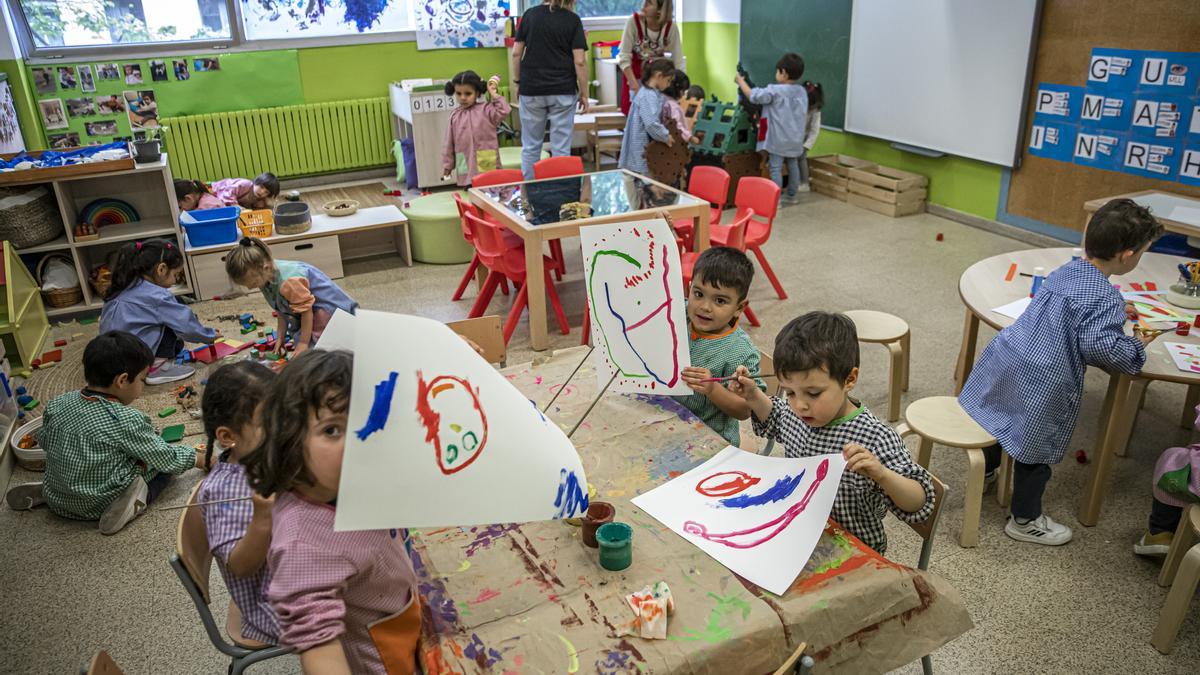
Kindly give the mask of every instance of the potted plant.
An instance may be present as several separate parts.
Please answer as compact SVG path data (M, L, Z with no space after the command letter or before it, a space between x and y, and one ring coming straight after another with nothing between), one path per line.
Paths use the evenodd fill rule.
M168 130L164 125L144 130L135 134L134 147L134 158L136 163L150 163L157 162L161 157L161 148L162 142Z

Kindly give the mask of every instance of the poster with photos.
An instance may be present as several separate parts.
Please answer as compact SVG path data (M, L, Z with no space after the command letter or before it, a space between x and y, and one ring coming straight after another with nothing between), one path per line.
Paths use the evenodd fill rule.
M33 77L36 90L39 95L53 94L57 91L54 69L49 67L45 68L33 68Z
M102 115L107 115L125 112L126 108L123 97L119 95L104 95L96 97L96 101L98 113Z
M66 113L61 99L52 99L42 100L38 102L39 107L45 129L63 129L69 126Z
M78 67L78 75L81 93L92 93L96 91L96 86L92 68L90 65L82 65Z
M60 134L49 134L48 137L50 148L54 150L63 150L71 148L80 147L81 143L79 132L68 132Z
M105 136L115 136L118 132L117 122L113 120L105 120L107 121L89 122L85 122L85 127L86 135L90 137Z
M215 71L220 70L220 63L219 58L213 57L212 58L207 57L203 58L196 58L193 62L193 70L198 73L203 72Z
M121 79L121 69L117 63L100 63L95 65L97 78L102 81L115 80Z

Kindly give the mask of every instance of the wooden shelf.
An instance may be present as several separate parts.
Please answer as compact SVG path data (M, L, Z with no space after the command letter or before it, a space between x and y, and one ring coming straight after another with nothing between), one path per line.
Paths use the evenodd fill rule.
M108 225L99 228L100 235L98 239L80 242L75 242L74 247L81 248L153 237L177 234L176 228L169 217L154 217L128 223Z
M31 254L59 250L66 250L71 248L71 244L68 239L65 232L52 241L39 245L22 249L17 249L16 252L19 255Z

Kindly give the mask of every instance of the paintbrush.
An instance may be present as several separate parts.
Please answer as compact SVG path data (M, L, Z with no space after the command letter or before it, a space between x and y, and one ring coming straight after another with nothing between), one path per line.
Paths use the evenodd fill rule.
M160 511L177 510L196 507L251 500L253 497L244 497L240 498L235 498L205 502L191 503L173 506L160 507L154 510Z
M736 374L731 376L721 377L713 377L700 380L702 382L727 382L738 378L740 376ZM766 374L752 374L747 376L751 378L767 378L776 376L772 373Z

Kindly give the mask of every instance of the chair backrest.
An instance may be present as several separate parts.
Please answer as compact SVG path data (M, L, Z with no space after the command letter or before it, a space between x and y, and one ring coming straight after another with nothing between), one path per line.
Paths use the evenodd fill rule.
M924 570L928 568L934 535L942 507L944 503L947 490L946 485L935 476L930 474L934 490L934 496L935 500L932 513L926 520L920 523L907 523L911 528L924 539L918 563L918 569Z
M760 349L759 351L760 363L760 373L768 373L772 376L762 378L767 387L766 394L769 396L774 396L778 394L780 387L779 379L774 375L775 371L773 359Z
M84 663L80 669L81 675L124 675L124 671L120 668L106 651L101 650L88 662Z
M535 163L533 168L536 179L545 179L578 175L584 172L582 157L570 155L564 155L541 160Z
M464 238L469 243L473 243L472 234L468 225L466 217L468 213L479 215L478 209L472 204L463 198L460 192L454 192L453 196L460 218L460 223Z
M746 249L746 238L747 228L756 215L756 211L751 208L746 208L738 211L737 216L734 221L729 226L730 230L730 234L727 241L727 246L744 252Z
M469 212L464 215L465 221L470 231L470 240L482 258L499 258L504 256L506 250L501 231L502 226Z
M212 560L212 555L208 544L206 528L202 512L199 507L184 508L177 526L175 552L188 573L206 605L210 603L209 582ZM196 503L201 483L197 483L188 498L188 505Z
M472 187L486 187L521 182L523 179L523 175L520 169L494 169L476 175L472 180Z
M706 201L712 206L718 209L723 208L727 200L731 176L722 168L714 166L701 165L693 167L688 186L689 194Z
M777 212L779 199L781 190L779 186L769 179L753 176L748 176L740 179L738 183L734 201L739 217L744 209L753 209L760 221L765 223L769 229Z
M482 317L447 323L448 327L458 334L470 339L482 349L484 358L490 363L506 364L507 350L503 335L501 318L497 315L489 315Z
M595 126L596 132L609 131L623 131L627 124L627 120L626 116L619 114L610 114L608 115L596 115L595 120Z

